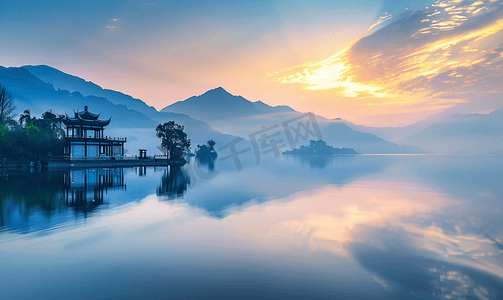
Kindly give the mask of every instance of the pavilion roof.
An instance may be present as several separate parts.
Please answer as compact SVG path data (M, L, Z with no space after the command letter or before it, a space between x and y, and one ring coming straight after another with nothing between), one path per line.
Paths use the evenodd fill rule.
M111 118L107 120L100 120L99 117L101 113L100 114L96 114L92 113L87 110L87 106L85 106L85 110L81 112L77 111L76 113L74 110L74 118L70 118L67 114L63 121L63 123L68 126L69 125L78 125L97 126L101 126L101 127L109 125Z

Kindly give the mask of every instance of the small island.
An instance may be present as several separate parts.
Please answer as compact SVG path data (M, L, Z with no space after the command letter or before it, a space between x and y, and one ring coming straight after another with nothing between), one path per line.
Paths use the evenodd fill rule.
M343 154L360 154L354 150L350 148L335 148L326 144L326 142L322 140L311 140L309 146L302 146L299 148L292 151L286 151L282 154L291 154L314 155L312 154L319 155Z
M206 145L198 145L196 150L195 153L196 157L200 159L212 159L214 160L218 155L214 147L216 143L212 140L210 139L207 143Z

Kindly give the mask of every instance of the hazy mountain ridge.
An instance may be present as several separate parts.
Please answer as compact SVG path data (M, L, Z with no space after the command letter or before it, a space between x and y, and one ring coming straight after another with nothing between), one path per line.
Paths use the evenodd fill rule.
M252 102L240 96L234 96L220 87L201 94L165 107L162 111L170 111L183 112L204 120L221 131L247 138L264 127L271 127L299 116L303 114L285 105L273 107L260 101ZM328 120L321 116L315 116L321 129L323 139L331 146L352 148L361 153L425 153L422 149L415 147L400 146L369 133L364 133L353 130L343 123L345 127L342 131L339 124L333 125L334 121Z
M412 145L421 145L427 151L439 153L497 153L503 149L503 109L499 109L487 114L458 114L445 119L443 122L436 123L406 138L403 142Z
M165 121L166 119L175 117L180 118L185 118L201 125L208 125L201 121L192 118L187 115L171 113L159 112L153 107L148 105L141 100L117 91L105 89L94 83L73 75L65 73L57 69L45 65L31 66L30 65L21 67L28 70L37 77L43 81L52 84L56 89L60 88L71 92L76 91L80 92L85 96L97 96L102 97L115 104L121 105L125 105L130 109L137 111L160 123Z
M431 123L417 123L401 127L373 127L362 125L358 125L346 120L343 120L351 129L365 133L370 133L375 135L387 141L394 142L392 143L402 144L402 141L413 134L418 132L423 129L431 125Z
M257 109L260 113L283 113L296 112L295 110L290 107L285 105L271 106L259 100L260 101L252 102Z
M27 70L23 68L5 68L0 71L0 82L14 95L14 102L18 114L26 109L31 110L33 116L38 116L48 109L52 109L57 113L68 113L70 116L74 110L81 110L87 105L92 111L101 112L101 118L107 118L120 115L120 118L113 118L112 127L136 128L146 128L155 126L156 122L144 115L136 111L128 109L127 106L114 104L103 97L93 96L83 96L79 91L71 92L59 89L57 91L52 84L44 82Z
M160 112L171 112L187 114L194 118L207 122L218 120L235 120L241 118L260 114L261 112L257 109L253 103L240 96L235 96L229 93L221 87L219 87L208 91L198 96L193 96L185 100L176 102L163 108Z
M342 122L334 122L329 124L324 128L322 130L322 134L325 141L330 145L336 147L343 147L352 148L360 153L383 154L401 154L422 153L426 153L420 147L401 146L387 141L373 134L356 131L350 128L346 123L341 121Z
M240 96L232 95L220 87L175 103L164 108L162 113L140 100L116 91L104 89L93 83L47 66L29 66L18 68L6 68L0 66L0 82L14 94L17 113L29 108L35 116L50 108L59 113L71 113L88 105L92 111L101 112L104 118L112 117L111 129L129 128L130 131L134 129L150 129L167 120L173 120L185 126L194 143L203 144L208 137L212 137L219 142L219 146L230 141L236 135L248 138L250 134L259 130L263 126L271 126L296 117L302 114L285 105L273 107L261 101L252 102ZM422 149L435 153L491 153L501 151L503 144L499 142L503 129L503 107L488 114L467 114L443 115L403 127L369 127L355 124L344 119L328 120L320 116L316 116L324 138L330 146L353 148L360 153L425 153ZM222 134L213 127L230 134ZM410 145L401 147L394 143ZM199 119L207 120L211 125ZM145 134L137 132L137 136Z
M231 135L223 134L215 130L208 124L183 114L169 113L160 113L153 108L149 116L130 108L125 104L119 102L120 98L133 98L116 91L107 91L92 83L88 83L88 85L99 91L100 89L106 93L113 93L117 95L116 104L103 97L92 95L85 96L79 91L70 92L64 89L56 90L53 84L45 82L24 68L2 68L0 70L0 83L8 89L14 96L16 109L15 113L18 114L26 109L30 109L33 116L40 116L42 112L52 108L54 112L73 114L73 110L81 110L87 105L92 112L101 112L101 118L107 118L112 117L111 125L107 129L108 135L120 137L126 136L131 139L126 145L131 154L136 148L148 148L157 153L155 146L159 144L159 140L155 136L155 128L159 123L173 120L180 124L184 125L194 145L201 144L212 138L220 145L227 143L235 137ZM64 79L72 76L75 88L75 81L86 84L85 80L66 74L55 69L53 74L59 74L64 78L54 81L63 88ZM136 106L143 106L147 108L142 111L148 112L149 108L146 104L139 100L143 105L136 103Z

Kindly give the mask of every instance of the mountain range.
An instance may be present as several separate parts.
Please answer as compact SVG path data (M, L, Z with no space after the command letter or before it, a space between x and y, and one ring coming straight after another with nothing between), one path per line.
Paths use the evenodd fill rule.
M159 140L155 135L155 127L160 123L172 120L185 126L186 131L190 137L193 145L203 144L211 138L221 145L225 144L232 140L235 136L220 133L204 122L183 114L159 112L142 101L116 91L106 90L92 83L47 66L27 66L18 68L0 68L0 83L8 89L14 96L17 115L28 108L34 116L39 116L48 109L60 114L66 113L70 115L75 111L84 109L84 106L88 106L91 112L101 113L101 118L107 119L112 116L112 121L105 133L110 136L121 137L127 137L126 149L132 154L136 154L139 148L149 149L151 153L160 153L156 148L159 144ZM37 76L31 73L30 68Z
M286 106L271 106L261 101L252 102L240 96L233 95L220 87L172 104L165 107L160 111L140 100L120 92L102 88L98 85L48 66L43 65L14 68L0 67L0 83L13 93L18 114L25 109L30 109L34 115L39 115L49 108L58 113L70 113L87 105L91 111L101 112L104 119L112 116L112 122L107 131L112 135L129 137L127 149L134 154L138 148L148 148L154 154L159 143L153 129L157 124L172 120L185 126L186 130L194 145L202 144L210 138L216 140L218 148L239 136L249 140L253 134L264 128L270 128L304 114ZM419 122L410 126L380 128L357 125L342 119L329 119L315 115L323 139L331 146L352 148L361 153L422 153L426 151L434 153L479 153L500 152L503 148L501 138L503 131L503 108L488 114L471 114L450 116L434 122Z
M166 112L185 113L209 123L218 130L246 138L258 131L263 127L269 128L300 116L303 114L287 106L270 106L260 101L252 102L240 96L233 96L220 86L201 95L188 98L165 107L161 111ZM330 146L352 148L360 153L390 154L409 153L425 153L418 147L401 146L387 141L373 134L360 132L352 129L345 123L334 120L328 120L321 116L316 116L316 120L321 131L321 136ZM309 141L304 141L304 144L309 144Z

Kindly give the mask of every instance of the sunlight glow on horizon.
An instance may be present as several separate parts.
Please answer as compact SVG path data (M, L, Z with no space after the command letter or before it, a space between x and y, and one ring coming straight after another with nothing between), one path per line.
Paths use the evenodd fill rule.
M491 72L501 67L501 60L487 57L492 53L498 53L498 41L503 35L503 16L493 21L485 22L482 18L487 14L502 11L499 3L486 4L482 1L474 1L467 5L469 1L456 0L452 1L439 1L409 17L413 21L397 20L374 32L356 40L345 49L322 61L300 65L287 72L280 72L276 80L282 84L300 84L304 90L332 90L332 94L351 98L370 106L390 105L390 109L412 105L422 104L432 110L439 110L470 102L468 99L448 99L452 89L462 87L458 91L462 96L467 88L483 94L485 90L475 90L474 84L478 79L469 73L478 74L482 71L474 71L474 67L482 68ZM387 30L391 33L396 26L409 26L412 34L408 37L385 36ZM487 24L480 28L475 27L473 18L479 18L474 21ZM446 72L450 74L451 80L439 80ZM368 31L383 21L379 20ZM390 16L386 16L383 20L389 20ZM416 16L422 18L416 22ZM440 99L442 104L436 105ZM370 39L375 42L369 44ZM492 67L493 62L498 65ZM469 21L470 25L464 26Z

